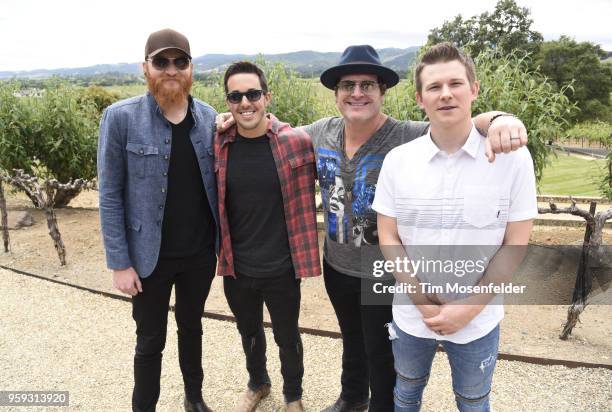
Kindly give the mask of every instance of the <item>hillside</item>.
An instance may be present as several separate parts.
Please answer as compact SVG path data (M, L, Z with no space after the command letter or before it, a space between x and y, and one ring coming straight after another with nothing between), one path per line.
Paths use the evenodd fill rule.
M100 64L87 67L76 68L42 69L27 71L0 71L0 79L13 78L41 78L50 77L55 75L65 77L93 76L105 74L133 75L141 73L140 62L134 63ZM342 52L320 52L307 50L280 54L265 54L261 56L266 60L284 62L303 75L308 76L318 76L322 71L338 62ZM193 59L195 73L204 73L224 70L232 62L245 59L254 60L261 55L233 54L206 54ZM384 64L401 73L405 72L414 58L415 54L419 47L414 46L405 49L393 48L387 48L379 49L378 52Z

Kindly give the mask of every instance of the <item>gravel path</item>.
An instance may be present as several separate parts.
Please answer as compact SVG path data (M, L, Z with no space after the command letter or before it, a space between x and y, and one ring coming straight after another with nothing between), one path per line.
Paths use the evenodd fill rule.
M52 411L72 410L87 411L129 411L132 382L132 354L135 341L131 307L128 303L17 274L0 269L1 320L0 325L0 390L70 390L70 408L46 408ZM612 371L604 369L570 369L560 366L547 367L515 362L498 361L492 396L492 405L495 411L527 410L532 411L612 411ZM208 404L217 411L231 411L236 398L246 386L246 375L239 337L233 323L204 319L204 340L205 398ZM318 411L335 400L338 393L341 349L340 340L303 335L305 354L304 402L308 411ZM182 385L176 351L175 322L170 315L168 342L166 347L159 405L158 410L176 412L182 409ZM424 411L452 411L454 404L450 383L450 372L444 355L438 353L424 400ZM278 359L271 331L267 330L269 345L269 367L273 383L272 395L261 404L260 411L276 411L282 406L281 381ZM45 410L41 408L0 408L5 411Z

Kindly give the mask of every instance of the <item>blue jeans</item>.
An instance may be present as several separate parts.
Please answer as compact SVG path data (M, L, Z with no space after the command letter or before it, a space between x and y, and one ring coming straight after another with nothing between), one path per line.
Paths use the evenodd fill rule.
M392 345L397 375L394 393L395 412L415 412L420 410L423 391L428 381L432 363L438 344L443 346L447 354L450 364L452 376L452 383L457 406L459 411L490 411L489 400L489 395L498 352L499 334L499 325L486 335L466 344L459 344L447 341L416 337L403 332L394 322L392 326L398 338L392 337Z

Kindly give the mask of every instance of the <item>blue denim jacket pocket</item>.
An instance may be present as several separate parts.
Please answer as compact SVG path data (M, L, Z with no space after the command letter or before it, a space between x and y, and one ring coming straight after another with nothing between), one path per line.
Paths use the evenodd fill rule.
M159 151L158 147L155 146L132 142L127 142L126 149L128 153L127 159L128 165L128 170L133 171L140 178L144 178L154 173L155 165L155 161Z

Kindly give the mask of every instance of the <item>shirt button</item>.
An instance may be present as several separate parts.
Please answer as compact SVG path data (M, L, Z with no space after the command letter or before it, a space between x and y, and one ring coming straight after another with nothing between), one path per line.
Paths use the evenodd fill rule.
M168 155L164 155L164 159L167 160L169 159L169 156Z
M139 154L144 154L144 150L142 149L140 149L139 152Z
M161 190L162 193L165 193L166 191L165 187L164 189L163 187Z
M166 139L165 142L165 144L169 144L170 143L170 139Z
M159 205L159 208L160 210L163 209L163 205Z
M167 176L167 172L163 172L163 176Z

